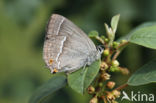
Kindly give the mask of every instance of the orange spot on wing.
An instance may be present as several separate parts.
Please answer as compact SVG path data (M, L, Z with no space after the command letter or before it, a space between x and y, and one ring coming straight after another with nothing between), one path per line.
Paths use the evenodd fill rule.
M49 61L50 66L53 62L53 60L51 58Z
M53 73L55 73L59 71L55 68L54 67Z

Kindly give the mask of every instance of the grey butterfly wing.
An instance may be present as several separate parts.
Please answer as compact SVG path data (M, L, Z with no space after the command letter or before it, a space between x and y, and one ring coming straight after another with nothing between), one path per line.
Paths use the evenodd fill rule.
M52 70L53 70L56 66L59 71L63 71L68 72L76 70L86 64L86 61L90 52L95 51L93 52L97 51L95 46L93 42L89 39L87 35L75 25L70 21L62 16L56 14L52 15L52 16L48 26L46 38L48 39L46 40L45 41L44 48L54 48L48 51L50 52L44 52L44 59L49 68ZM55 62L51 65L48 64L51 57L52 58L53 58ZM48 45L49 43L49 42L53 44L53 47L52 45ZM50 38L54 38L57 40L55 40ZM59 47L54 47L57 45Z
M88 48L86 49L92 50L96 50L96 48L94 44L86 34L78 27L69 20L62 16L57 14L53 14L51 17L51 18L49 22L48 28L47 29L47 33L46 37L49 38L52 36L56 35L71 36L71 38L74 38L72 39L77 40L77 38L79 42L82 42L87 45Z
M43 59L44 59L47 66L48 67L52 70L51 71L52 73L54 68L58 68L58 59L59 55L57 55L61 52L61 48L62 44L65 40L66 39L65 36L58 36L60 37L56 36L54 36L50 38L45 40L44 44L43 53ZM63 42L58 42L58 41L62 41Z
M72 37L67 37L67 41L63 43L65 44L64 45L62 53L60 55L59 59L60 63L61 71L64 71L69 72L74 71L78 69L84 65L86 64L84 63L86 63L89 51L86 49L85 49L86 47L87 46L82 43L84 42L80 42L71 38Z
M66 71L65 68L68 69L74 67L75 67L75 68L80 66L80 63L77 63L81 60L82 63L81 64L83 63L82 59L87 57L84 56L88 56L83 52L80 52L83 50L80 48L85 47L82 43L78 43L75 41L71 40L67 40L66 36L54 36L52 37L51 38L46 40L44 44L44 47L43 52L44 56L43 57L47 65L47 66L51 69L52 73L54 68L59 69L61 69L58 71ZM51 59L53 63L50 63L50 61ZM70 46L70 44L74 45L75 46ZM82 55L83 57L83 58L81 57ZM76 47L78 48L75 48ZM63 68L65 69L62 69Z

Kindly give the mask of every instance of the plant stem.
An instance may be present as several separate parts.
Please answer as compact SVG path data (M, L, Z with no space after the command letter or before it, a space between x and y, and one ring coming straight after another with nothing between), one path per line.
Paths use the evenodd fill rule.
M118 49L128 44L130 42L126 41L128 42L121 43L118 47L117 49Z
M120 86L115 89L119 91L127 87L128 85L129 84L124 84Z
M125 43L121 43L118 47L114 56L113 55L112 61L116 59L119 55L121 51L120 49L119 51L120 48L128 44L130 42L123 42Z
M116 60L116 59L119 55L121 51L119 50L118 49L112 59L112 61Z
M98 36L96 36L96 39L102 43L104 46L105 43L103 39L102 39Z

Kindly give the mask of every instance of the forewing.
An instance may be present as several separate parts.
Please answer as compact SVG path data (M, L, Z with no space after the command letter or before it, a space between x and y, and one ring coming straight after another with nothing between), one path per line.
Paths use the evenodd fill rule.
M86 49L90 51L93 50L94 50L95 52L96 48L94 44L86 34L78 27L69 20L62 16L57 14L53 14L51 17L51 19L50 19L47 31L47 33L46 37L49 38L54 35L60 35L70 37L74 39L74 40L78 40L79 42L83 42L83 43L86 47Z

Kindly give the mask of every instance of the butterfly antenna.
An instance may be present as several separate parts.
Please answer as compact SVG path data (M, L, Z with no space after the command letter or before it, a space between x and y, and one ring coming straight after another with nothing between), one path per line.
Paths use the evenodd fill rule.
M100 50L100 53L102 53L104 49L104 45L98 45L97 48L99 52Z

